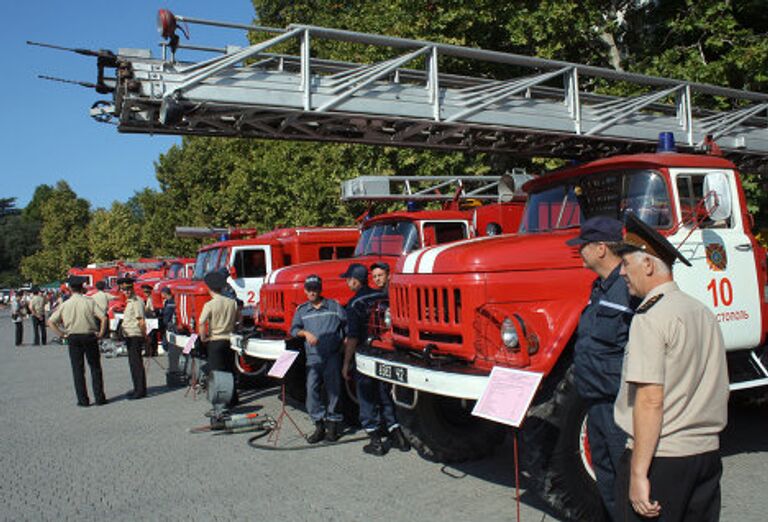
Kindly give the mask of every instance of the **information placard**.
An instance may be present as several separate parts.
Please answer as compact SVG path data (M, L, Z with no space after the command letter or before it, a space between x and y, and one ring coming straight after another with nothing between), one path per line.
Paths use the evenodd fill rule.
M525 417L526 413L542 379L544 373L525 371L499 367L494 367L484 391L474 408L472 414L492 421L517 427L521 425Z
M274 363L268 373L268 376L276 378L283 378L294 362L299 354L299 352L291 350L285 350Z
M198 335L196 334L192 334L189 338L184 347L182 351L183 354L187 355L191 352L195 345Z

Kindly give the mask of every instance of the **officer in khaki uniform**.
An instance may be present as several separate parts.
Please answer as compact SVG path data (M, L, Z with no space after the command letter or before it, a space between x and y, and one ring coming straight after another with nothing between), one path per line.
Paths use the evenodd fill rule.
M97 304L102 310L105 315L108 315L109 307L109 301L116 299L116 297L104 291L106 287L104 280L95 282L95 286L97 290L91 297Z
M32 292L33 296L28 305L32 320L34 339L34 345L40 345L42 339L42 345L47 345L47 334L45 322L45 301L40 291L39 287L33 287Z
M227 277L222 272L216 271L208 274L204 277L204 281L208 287L211 298L203 307L198 324L198 334L201 340L206 346L209 371L224 371L235 375L234 354L230 346L230 338L239 319L239 314L237 304L235 300L221 294L227 283ZM234 405L238 402L236 386L230 406Z
M129 400L141 399L147 396L146 383L146 377L142 357L142 353L145 345L146 327L144 302L135 294L134 285L135 279L128 277L120 278L117 282L127 299L122 322L122 332L126 342L129 360L129 365L134 389L126 395Z
M106 328L106 317L92 299L83 295L86 278L76 276L72 276L67 280L73 294L69 299L56 308L49 320L48 324L60 337L68 339L68 347L76 395L79 406L86 407L90 405L84 374L85 369L84 356L90 368L93 394L97 405L107 404L104 388L98 343L98 338L104 335Z
M640 520L659 516L666 521L706 522L719 520L722 465L719 450L719 434L727 423L728 377L723 338L714 314L702 303L682 292L672 279L672 265L675 260L691 265L665 238L630 213L627 219L621 274L627 282L630 293L643 298L631 324L622 373L621 387L615 405L615 421L628 435L628 449L622 458L617 476L617 519L622 520Z

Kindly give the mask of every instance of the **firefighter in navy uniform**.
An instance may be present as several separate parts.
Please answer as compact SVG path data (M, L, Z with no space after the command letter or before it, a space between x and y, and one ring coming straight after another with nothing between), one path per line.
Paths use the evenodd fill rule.
M577 392L588 403L587 433L598 487L605 506L606 517L612 517L615 512L614 482L620 459L626 445L626 434L614 423L613 406L620 387L622 362L630 324L638 300L629 295L627 284L620 275L621 261L618 250L622 240L623 222L607 217L599 216L588 219L582 223L579 236L566 242L570 246L578 247L585 267L599 275L593 283L589 301L580 318L574 352L573 374Z
M84 285L88 279L78 276L69 276L68 283L72 291L72 297L57 307L49 319L48 325L62 338L68 338L68 348L78 406L85 407L90 405L84 374L85 368L84 357L87 361L91 372L92 389L96 405L102 405L108 402L105 395L98 343L98 339L105 334L107 321L106 316L92 299L84 295Z
M123 313L122 330L126 343L129 360L129 365L133 386L133 390L127 393L127 399L132 400L144 398L147 394L146 383L146 376L142 356L142 352L145 346L146 329L145 314L145 306L143 302L136 294L134 288L135 279L128 277L117 279L117 283L127 298L125 309Z
M342 363L341 350L346 324L346 316L343 308L336 300L325 298L322 294L322 279L314 274L308 276L303 283L307 301L296 308L290 331L292 337L303 337L306 360L306 409L315 425L315 431L306 438L309 443L314 444L323 440L334 442L339 438L341 431L340 426L343 418L339 408L341 389L341 367ZM321 391L324 387L327 403L323 402Z
M362 450L371 455L382 456L387 453L388 447L382 439L382 435L386 436L392 446L404 451L410 450L410 445L397 422L394 405L389 388L384 382L355 372L356 389L359 406L359 417L361 425L371 440ZM368 269L363 265L353 262L341 277L345 278L349 288L356 293L346 306L348 323L348 330L345 345L344 361L342 373L345 379L351 379L356 349L363 343L367 342L368 322L372 308L376 302L386 298L386 294L370 288L368 284Z

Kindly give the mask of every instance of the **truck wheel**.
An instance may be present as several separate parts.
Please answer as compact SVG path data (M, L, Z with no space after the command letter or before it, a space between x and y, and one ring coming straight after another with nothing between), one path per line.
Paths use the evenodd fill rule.
M420 392L416 406L411 410L397 406L398 419L413 446L424 459L440 462L458 462L481 458L491 454L504 440L506 431L503 426L472 416L471 411L474 405L473 401L469 401Z
M587 406L576 391L572 370L570 367L548 401L535 407L531 410L522 430L523 441L522 450L524 468L541 496L549 505L568 520L594 522L606 520L606 515L596 483L586 431Z

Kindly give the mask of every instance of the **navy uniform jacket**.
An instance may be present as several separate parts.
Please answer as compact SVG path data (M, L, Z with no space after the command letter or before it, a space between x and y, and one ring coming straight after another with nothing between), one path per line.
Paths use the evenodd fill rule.
M626 283L619 274L620 265L604 280L598 277L593 284L589 302L582 313L577 332L574 359L574 374L577 391L583 399L596 401L615 401L620 385L624 349L627 342L630 323L639 300L629 295Z
M167 329L174 323L175 305L175 301L172 296L164 301L163 307L161 313L162 327Z
M310 302L306 302L299 306L294 315L290 332L295 338L300 330L308 331L318 338L318 343L312 346L305 340L305 349L307 364L319 363L324 357L340 353L341 343L345 336L346 316L344 308L336 301L332 299L324 298L319 308L315 308Z
M363 286L356 293L346 306L348 322L348 337L357 339L360 345L364 344L367 340L368 325L371 308L375 302L386 298L386 295L367 286Z

